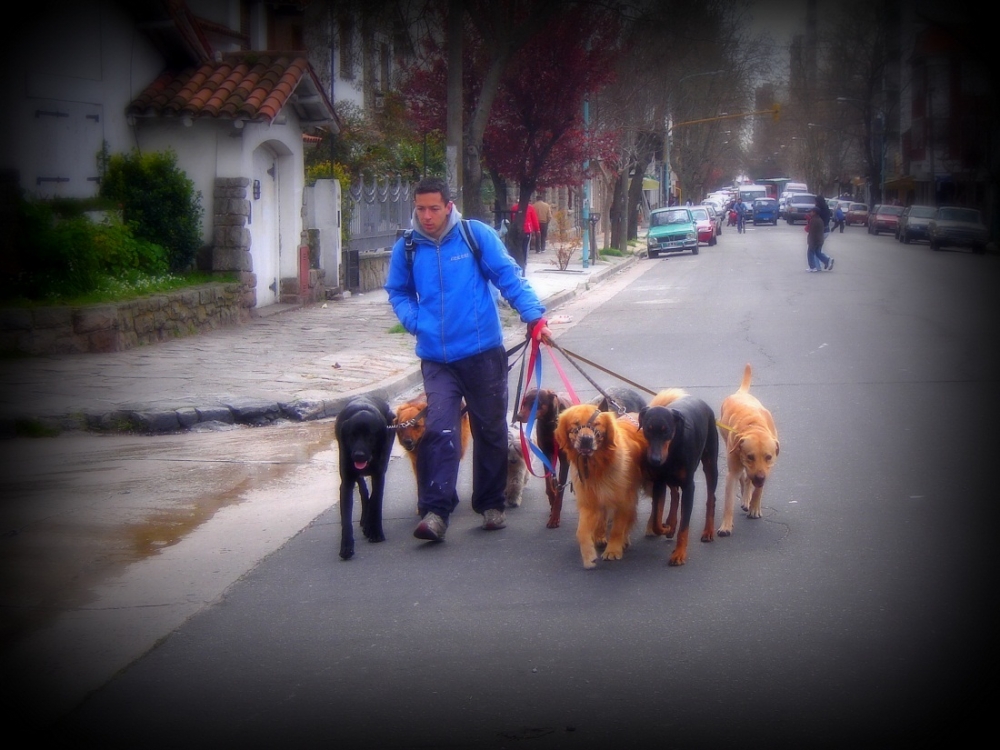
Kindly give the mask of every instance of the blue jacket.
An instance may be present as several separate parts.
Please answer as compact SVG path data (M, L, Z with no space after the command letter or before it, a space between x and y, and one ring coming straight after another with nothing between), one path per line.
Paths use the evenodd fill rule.
M545 308L493 229L478 221L470 220L470 228L478 243L482 258L478 265L458 226L462 215L453 207L448 225L439 243L421 233L415 214L411 221L415 249L411 274L407 264L403 239L398 239L393 248L385 287L395 314L405 329L416 337L415 353L421 359L444 363L450 363L503 345L503 333L499 310L490 287L491 281L525 323L534 322L543 316Z

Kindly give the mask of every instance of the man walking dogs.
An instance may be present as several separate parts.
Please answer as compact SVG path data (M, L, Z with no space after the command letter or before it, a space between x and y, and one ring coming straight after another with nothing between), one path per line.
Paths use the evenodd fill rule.
M413 534L417 539L442 542L455 507L460 454L460 419L464 401L469 414L473 440L473 509L484 516L482 528L489 531L503 529L508 448L507 414L508 398L508 363L500 315L491 282L527 325L529 335L548 341L550 334L543 316L545 308L494 231L483 223L472 219L464 223L450 196L448 185L440 178L424 178L415 188L411 241L398 239L393 249L385 288L395 313L404 328L416 338L415 351L421 362L421 371L427 400L426 431L418 447L418 508L422 517ZM462 229L469 230L468 241Z

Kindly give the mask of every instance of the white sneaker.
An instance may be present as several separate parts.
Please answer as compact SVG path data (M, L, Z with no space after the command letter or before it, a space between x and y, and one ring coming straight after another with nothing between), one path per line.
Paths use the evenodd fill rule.
M483 512L484 519L482 527L486 531L498 530L505 527L505 515L504 511L495 509L490 509Z

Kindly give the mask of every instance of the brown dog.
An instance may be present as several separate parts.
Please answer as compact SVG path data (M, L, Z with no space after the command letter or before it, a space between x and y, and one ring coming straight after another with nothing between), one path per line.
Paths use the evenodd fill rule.
M761 518L761 502L764 486L779 453L779 443L772 415L749 391L751 382L751 367L749 363L745 367L742 381L738 390L723 401L719 421L719 431L727 450L727 473L723 518L718 530L719 537L732 535L736 485L740 485L741 507L751 519Z
M636 518L639 494L643 487L642 459L647 447L634 416L628 414L618 417L612 413L601 411L591 404L569 406L560 414L555 435L557 443L564 449L573 472L573 485L579 512L577 537L584 568L595 568L597 555L596 546L606 538L607 545L601 557L606 560L621 560ZM611 522L610 534L607 528L608 518Z
M425 416L427 405L426 394L422 392L413 398L396 406L396 437L410 461L414 477L417 478L417 447L424 434L426 421ZM467 412L463 408L461 420L461 441L460 456L464 457L471 439L471 428Z
M523 424L527 423L537 398L537 406L535 418L535 443L550 462L555 473L547 473L545 477L546 494L550 507L550 515L546 524L547 529L559 527L565 486L567 482L569 467L565 451L558 449L555 438L556 427L561 412L571 405L568 396L548 389L538 389L532 388L525 393L521 401L516 419Z

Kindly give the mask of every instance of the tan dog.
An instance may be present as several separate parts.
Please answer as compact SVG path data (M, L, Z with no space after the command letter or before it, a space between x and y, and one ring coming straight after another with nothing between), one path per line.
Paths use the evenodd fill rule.
M639 494L643 486L641 462L646 446L634 415L617 416L612 413L601 411L591 404L569 406L560 414L556 430L556 442L565 452L573 473L573 485L579 512L577 538L584 567L589 570L596 566L597 545L607 540L602 560L621 560L636 518ZM610 535L607 528L608 518L611 522Z
M396 436L410 461L414 477L417 478L417 447L424 434L425 428L425 413L427 406L426 395L422 392L415 397L395 407L397 431ZM461 420L461 439L460 456L464 458L471 439L471 430L468 413L463 408Z
M719 432L726 446L728 473L726 483L723 518L718 530L719 537L732 535L736 485L740 485L741 507L751 519L761 518L761 500L764 486L779 453L779 444L776 428L771 414L758 399L749 393L751 381L751 365L747 363L739 390L723 400L719 422Z

